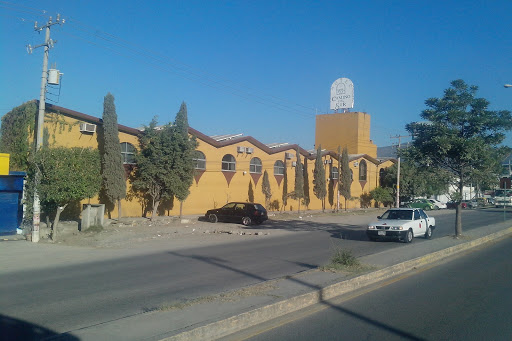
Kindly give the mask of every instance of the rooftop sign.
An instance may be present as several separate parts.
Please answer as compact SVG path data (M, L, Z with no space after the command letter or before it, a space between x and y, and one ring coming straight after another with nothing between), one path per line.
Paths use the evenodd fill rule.
M333 110L345 109L354 107L354 91L353 84L351 80L347 78L339 78L332 84L331 89L331 94L330 109Z

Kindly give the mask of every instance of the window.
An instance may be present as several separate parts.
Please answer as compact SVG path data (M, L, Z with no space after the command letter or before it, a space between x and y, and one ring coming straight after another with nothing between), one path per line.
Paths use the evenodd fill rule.
M284 175L284 165L283 161L279 160L275 162L274 167L274 175Z
M331 172L331 179L336 180L337 180L339 175L338 170L338 168L336 167L332 167Z
M262 170L262 163L260 159L256 157L254 158L252 158L250 162L250 173L256 173L261 174Z
M367 179L367 164L365 160L362 160L359 164L359 181L366 181Z
M125 142L123 142L119 145L121 145L121 152L123 163L124 164L135 164L135 148L132 144Z
M227 154L223 157L222 162L222 170L225 171L236 171L236 161L233 155L229 154Z
M195 169L201 170L205 170L206 168L206 159L204 153L203 153L200 151L196 150L195 152L194 150L193 160Z

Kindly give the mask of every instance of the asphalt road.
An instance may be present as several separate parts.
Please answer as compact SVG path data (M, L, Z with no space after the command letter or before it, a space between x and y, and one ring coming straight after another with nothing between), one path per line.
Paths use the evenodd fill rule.
M268 325L252 331L254 337L248 338L241 337L237 340L264 341L281 340L447 340L512 340L512 317L510 310L512 303L512 238L508 237L494 245L484 248L429 269L411 273L404 278L394 279L387 284L374 287L370 292L365 291L351 294L352 298L340 298L336 301L308 308L309 312L318 311L304 317L305 311L287 317L287 320L280 321L282 325L266 331L260 331L274 326Z
M60 333L141 313L170 303L209 295L296 273L328 263L334 247L338 246L352 250L357 257L404 245L393 242L371 242L367 240L362 226L346 226L342 224L297 222L297 223L270 224L268 228L281 227L299 232L283 237L267 237L234 244L220 245L177 251L160 251L147 255L68 266L53 267L37 271L21 271L2 274L0 284L0 314L48 328ZM464 228L468 229L503 221L503 211L490 209L464 212ZM437 226L434 238L453 234L454 212L436 212ZM418 237L415 243L429 242Z

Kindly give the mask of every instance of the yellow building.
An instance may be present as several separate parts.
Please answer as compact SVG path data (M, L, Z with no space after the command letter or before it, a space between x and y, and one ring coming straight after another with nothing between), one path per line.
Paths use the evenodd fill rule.
M183 204L183 214L204 214L208 209L219 207L231 201L248 201L249 182L253 184L254 202L266 203L261 185L264 171L268 172L272 194L271 202L277 200L281 208L285 167L288 180L288 193L293 191L295 176L296 151L298 147L302 164L307 163L310 193L309 209L322 209L322 202L313 195L313 173L315 165L316 151L307 151L294 144L276 144L266 145L250 136L237 135L207 136L190 127L189 134L195 136L198 142L195 179L190 191L190 195ZM392 161L379 162L376 158L376 147L369 138L370 116L365 113L343 113L345 114L317 115L316 144L322 146L322 159L326 170L327 184L333 188L333 208L337 206L338 199L335 188L339 177L339 162L338 147L347 147L349 151L350 167L354 176L351 191L353 199L347 202L347 208L361 207L364 202L363 197L379 184L379 177L381 169L391 166ZM61 146L72 147L76 146L98 148L98 128L102 123L101 119L58 106L47 104L44 127L49 133L48 141L51 146ZM123 158L127 175L133 168L134 153L138 147L138 138L139 130L119 124L119 136ZM122 202L123 216L143 216L145 209L139 198L130 196ZM179 215L179 204L169 207L162 207L161 213L169 215ZM284 210L298 210L298 201L288 197L288 203ZM112 218L117 217L117 207L110 212ZM343 208L344 199L339 197L340 208ZM331 208L329 201L326 197L326 209ZM96 197L91 203L99 202Z

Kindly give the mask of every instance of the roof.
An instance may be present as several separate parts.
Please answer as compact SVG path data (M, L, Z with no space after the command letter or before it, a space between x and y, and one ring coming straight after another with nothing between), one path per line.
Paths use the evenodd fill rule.
M251 136L243 136L243 133L208 136L189 126L188 132L196 138L217 148L223 147L240 143L247 142L252 144L269 155L291 150L298 150L301 155L311 160L316 158L316 152L306 150L297 144L279 143L264 144ZM52 104L46 102L46 110L59 112L86 122L102 125L102 119ZM380 164L380 161L366 154L353 154L349 156L349 161L353 161L357 159L363 158L375 164ZM142 130L118 124L119 131L134 135L139 135ZM322 156L330 156L333 158L338 158L338 154L333 151L322 150ZM39 100L34 100L37 104Z

